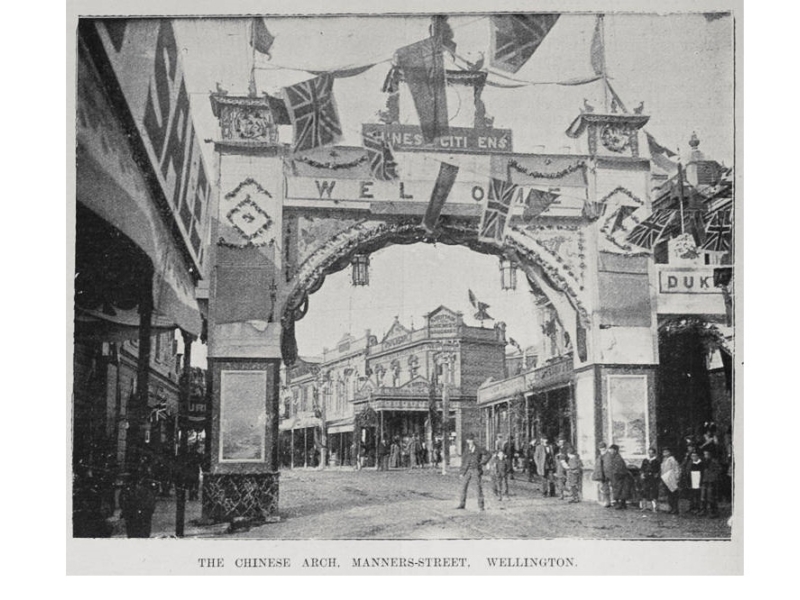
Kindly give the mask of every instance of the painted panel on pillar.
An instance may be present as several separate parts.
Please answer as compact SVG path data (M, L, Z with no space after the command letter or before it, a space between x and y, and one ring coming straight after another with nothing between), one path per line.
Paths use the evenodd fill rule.
M647 454L647 433L648 429L647 408L647 375L609 375L607 380L608 384L609 418L609 440L620 447L620 453L625 459L638 458L644 458Z
M642 275L619 273L600 272L598 278L600 307L599 312L601 325L625 326L630 327L650 327L652 319L652 309L650 299L650 285L647 275Z
M216 281L213 308L214 321L218 324L255 320L270 321L272 317L272 305L271 286L275 278L274 255L274 248L248 248L236 249L220 246L217 251Z
M263 462L265 458L267 416L266 411L267 383L267 373L263 371L233 371L223 370L221 374L220 391L220 462Z
M594 382L594 373L590 371L587 376L577 378L575 382L575 395L577 422L577 450L583 461L589 465L593 464L595 454L594 449L596 445L595 440L595 405Z

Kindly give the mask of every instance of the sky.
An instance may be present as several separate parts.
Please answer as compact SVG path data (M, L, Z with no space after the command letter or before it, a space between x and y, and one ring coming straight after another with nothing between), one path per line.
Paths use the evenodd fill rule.
M681 15L609 14L605 17L606 64L613 85L629 109L644 101L644 113L651 116L646 128L662 144L687 156L691 134L696 131L706 156L733 165L733 24L729 16L711 20L698 13ZM468 323L473 324L467 289L492 306L490 315L508 324L508 333L523 345L536 344L540 330L533 314L531 296L523 277L516 292L501 292L497 258L477 254L465 249L420 244L383 249L372 256L369 288L351 287L349 270L327 277L324 287L311 297L309 313L296 325L300 355L319 355L324 347L333 347L347 330L358 337L368 328L382 336L397 315L406 326L423 324L422 316L442 304L464 312ZM343 145L360 145L361 123L377 122L377 111L384 108L385 96L380 90L395 49L427 37L429 17L353 17L265 18L266 26L275 37L271 59L256 57L257 90L279 95L281 88L313 77L305 69L321 70L380 63L360 76L336 80L334 89L343 129ZM200 139L218 139L218 127L210 109L209 94L218 84L232 95L246 95L253 55L248 43L248 20L234 19L179 19L175 26L191 98L193 117ZM563 134L586 99L597 108L603 104L603 88L599 82L582 86L531 85L518 89L486 88L483 95L488 114L495 117L494 127L512 129L515 152L575 152L575 142ZM590 49L596 18L589 14L563 14L531 59L512 77L531 82L558 81L591 76ZM458 54L473 62L488 52L490 22L487 15L469 14L450 17ZM206 163L214 171L213 145L204 143ZM403 111L402 122L417 124L414 111ZM198 351L197 363L204 362L204 351Z

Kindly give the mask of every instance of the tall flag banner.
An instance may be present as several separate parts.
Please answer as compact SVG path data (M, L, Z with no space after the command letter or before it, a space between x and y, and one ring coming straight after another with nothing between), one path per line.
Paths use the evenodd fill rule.
M636 225L627 237L628 241L636 245L650 250L657 243L663 232L674 217L677 211L669 209L660 209L650 215L647 219Z
M705 242L702 246L702 249L717 252L722 252L729 251L731 246L732 228L731 209L716 211L709 219L705 230L706 236Z
M254 50L271 58L270 50L275 39L268 30L262 18L258 17L252 19L251 32L251 38L250 43Z
M449 135L447 106L445 89L446 85L445 72L441 45L437 44L434 38L428 38L398 50L396 54L397 65L402 70L405 81L409 87L420 122L423 138L426 143L431 143L438 137Z
M691 234L696 242L697 246L702 247L706 242L706 227L704 209L691 209L684 210L684 230Z
M488 314L487 309L491 306L487 304L479 301L471 289L468 289L469 300L471 304L476 311L474 318L479 321L492 320L493 318Z
M294 152L306 151L319 147L335 144L340 140L342 132L337 109L333 93L333 78L329 75L324 75L282 89L286 105L294 130Z
M603 15L597 15L596 24L591 44L591 65L594 72L598 76L606 74L606 64L604 43L603 36Z
M490 177L488 194L479 228L478 237L479 241L502 243L504 238L511 207L518 185Z
M581 215L588 220L593 221L598 219L605 214L607 206L606 204L585 200Z
M389 181L397 178L396 163L394 159L391 147L385 139L372 132L365 132L363 135L363 144L367 152L369 164L372 176L381 181Z
M558 194L541 190L531 189L526 198L522 216L523 220L528 221L534 219L547 210L548 207L559 198Z
M560 16L559 14L512 14L510 15L492 15L491 20L491 46L490 65L508 72L515 73L526 63L541 44Z
M435 227L444 205L449 195L460 167L443 162L441 162L439 171L425 215L422 222L423 226L429 234L433 233Z

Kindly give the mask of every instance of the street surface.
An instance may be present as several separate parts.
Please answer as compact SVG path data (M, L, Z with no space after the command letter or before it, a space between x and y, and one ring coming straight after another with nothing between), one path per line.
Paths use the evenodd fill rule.
M445 476L437 469L379 471L371 470L332 469L321 471L299 469L281 472L280 521L230 533L226 524L199 525L200 501L187 502L185 536L190 537L229 537L256 539L539 539L566 538L597 539L670 539L705 538L724 539L731 536L727 522L731 506L721 505L721 518L713 519L683 513L679 516L640 511L637 505L624 510L604 508L592 501L573 504L554 498L542 498L537 485L519 479L509 482L511 498L500 502L493 497L489 478L484 476L485 512L478 511L474 484L468 492L466 510L456 510L460 485L459 473L452 471ZM152 537L170 537L175 531L175 499L160 497L154 521ZM124 522L116 521L115 536L124 536ZM682 512L689 507L682 504Z

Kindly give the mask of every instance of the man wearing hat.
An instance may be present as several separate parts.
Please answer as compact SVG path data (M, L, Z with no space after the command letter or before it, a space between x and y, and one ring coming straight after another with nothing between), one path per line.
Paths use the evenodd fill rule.
M473 434L468 434L466 438L467 442L467 448L462 458L462 465L460 473L462 484L459 504L455 509L464 509L465 507L467 493L470 482L474 479L477 487L479 510L484 511L484 498L482 486L482 481L483 467L488 461L490 457L489 453L477 445Z

